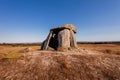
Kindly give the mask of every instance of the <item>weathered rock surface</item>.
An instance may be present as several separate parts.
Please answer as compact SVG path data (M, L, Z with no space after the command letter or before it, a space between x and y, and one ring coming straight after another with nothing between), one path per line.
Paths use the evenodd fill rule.
M67 24L63 26L70 29L75 33L77 33L77 30L73 24Z
M58 48L70 48L70 31L67 29L65 29L61 31L58 33L58 46L59 44Z

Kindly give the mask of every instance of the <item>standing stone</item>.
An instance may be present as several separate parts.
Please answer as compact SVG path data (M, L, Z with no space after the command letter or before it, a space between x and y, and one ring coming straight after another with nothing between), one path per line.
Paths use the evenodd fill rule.
M42 44L41 50L46 50L48 47L50 40L52 36L52 32L53 33L51 30L47 38Z
M69 48L70 46L70 31L67 29L65 29L61 31L58 33L58 48Z
M70 46L76 48L77 46L77 42L73 31L71 29L70 32Z

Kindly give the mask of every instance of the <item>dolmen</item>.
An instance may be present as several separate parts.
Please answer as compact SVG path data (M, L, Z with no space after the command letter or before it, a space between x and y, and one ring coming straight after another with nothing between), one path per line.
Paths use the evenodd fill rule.
M57 27L55 28L50 29L50 32L47 38L45 39L47 40L44 40L41 46L41 50L47 50L51 48L55 50L66 51L64 50L69 50L75 48L77 48L77 44L76 40L75 35L77 32L77 30L74 25L70 24L65 24L67 25Z

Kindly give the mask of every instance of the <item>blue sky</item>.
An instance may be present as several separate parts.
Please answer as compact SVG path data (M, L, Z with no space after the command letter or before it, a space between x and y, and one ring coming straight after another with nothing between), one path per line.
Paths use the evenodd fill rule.
M47 36L49 32L49 29L55 27L60 26L66 24L74 24L78 30L77 34L76 35L77 41L120 41L120 0L0 0L0 43L5 42L11 43L12 41L13 43L20 42L42 42Z

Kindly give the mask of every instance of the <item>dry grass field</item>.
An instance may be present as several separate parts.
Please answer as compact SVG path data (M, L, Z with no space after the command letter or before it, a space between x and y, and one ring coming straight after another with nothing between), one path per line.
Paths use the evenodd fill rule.
M30 52L39 50L40 48L40 46L15 46L7 45L9 46L5 45L1 45L3 46L0 46L0 59L7 57L16 58L17 58L18 55L18 57L22 55L22 53ZM29 51L25 50L27 49L31 49Z
M104 52L102 53L109 54L113 54L120 55L120 44L79 44L79 46L78 44L79 48L84 49L95 51Z
M40 46L11 46L1 45L0 48L0 80L120 80L120 45L118 44L78 44L79 48L79 50L63 52L55 51L40 51Z

